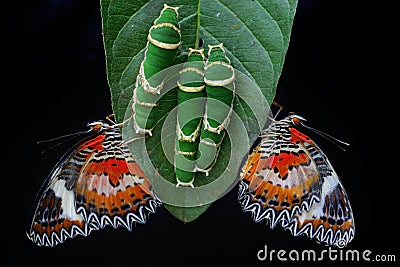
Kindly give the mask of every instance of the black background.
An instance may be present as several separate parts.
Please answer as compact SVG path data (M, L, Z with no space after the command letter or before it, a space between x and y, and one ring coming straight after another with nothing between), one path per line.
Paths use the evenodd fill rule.
M255 224L248 213L243 213L236 199L236 188L215 203L194 222L184 224L162 208L150 217L146 225L139 225L132 233L122 229L106 229L94 232L87 238L78 237L54 248L38 247L25 237L25 228L29 222L28 216L38 190L52 168L70 145L66 144L41 154L49 145L36 145L38 141L85 129L85 123L103 118L112 112L104 58L99 1L26 1L14 5L16 15L6 16L10 39L5 42L10 47L2 53L10 60L6 65L7 92L11 92L10 98L3 98L10 106L5 120L14 141L7 144L13 174L2 182L10 196L3 211L4 233L2 242L6 245L7 258L10 265L26 263L41 266L104 266L109 264L131 266L176 263L195 264L238 263L267 265L271 262L257 262L256 253L266 245L271 249L315 249L319 251L324 248L304 237L294 237L280 229L270 230L262 223ZM308 1L299 1L290 43L275 100L285 107L282 112L296 111L306 117L310 126L329 133L352 145L344 152L314 133L307 132L327 154L340 177L350 198L356 221L356 236L348 248L361 250L368 249L375 254L395 254L399 258L397 211L397 159L394 154L395 130L397 112L395 102L398 86L393 60L395 45L392 36L399 30L395 25L395 7L391 2L345 1ZM274 259L274 264L285 264Z

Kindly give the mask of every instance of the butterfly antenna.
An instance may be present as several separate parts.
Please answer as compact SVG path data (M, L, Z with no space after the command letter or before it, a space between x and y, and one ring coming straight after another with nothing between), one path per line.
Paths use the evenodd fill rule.
M308 129L309 129L315 132L333 144L340 149L344 151L346 151L346 149L338 144L339 143L346 146L350 146L350 144L336 138L326 133L311 127L306 125L305 124L301 122L301 125Z
M91 127L90 129L83 131L73 133L60 136L59 136L55 138L39 141L38 140L37 144L46 143L58 140L63 139L61 142L57 143L46 149L41 152L42 153L44 153L73 139L78 136L91 132L93 130ZM64 139L65 137L66 139Z

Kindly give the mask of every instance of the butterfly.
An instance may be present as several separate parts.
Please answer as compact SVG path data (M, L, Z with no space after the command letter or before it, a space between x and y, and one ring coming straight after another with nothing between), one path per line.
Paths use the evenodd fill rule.
M147 216L151 213L155 213L156 208L162 204L153 193L150 182L123 141L119 128L116 124L111 125L103 121L99 121L88 124L90 136L79 142L64 155L54 168L39 191L32 215L32 221L27 231L28 238L40 246L54 246L78 235L87 236L94 230L101 229L108 225L116 228L121 226L131 231L135 223L146 223Z
M321 243L343 247L347 245L354 237L355 227L353 214L348 197L342 183L327 157L316 143L309 137L298 130L299 126L309 127L304 124L305 118L292 112L280 121L273 120L267 128L263 130L260 136L260 141L249 154L240 174L239 190L238 199L244 212L251 212L253 220L257 222L266 219L271 229L280 226L289 231L295 236L304 235Z

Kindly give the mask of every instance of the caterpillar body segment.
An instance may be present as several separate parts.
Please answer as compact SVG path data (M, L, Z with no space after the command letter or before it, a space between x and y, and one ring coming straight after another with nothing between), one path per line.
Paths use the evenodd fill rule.
M189 49L189 54L188 59L179 73L177 97L178 106L177 119L177 130L175 157L175 170L177 186L189 186L194 187L193 183L195 175L195 165L196 153L199 142L200 133L205 106L205 92L204 75L205 57L203 49L196 50L194 49Z
M209 45L208 58L205 69L204 81L206 85L206 94L207 98L203 120L203 124L200 135L200 141L197 155L196 156L196 171L205 172L207 176L216 161L219 153L220 147L225 135L225 128L228 126L233 108L233 103L235 92L235 73L230 61L226 55L222 42L221 44L212 46Z
M181 35L178 20L178 8L164 5L159 17L155 20L153 25L149 30L144 58L140 66L139 73L137 77L134 93L133 109L134 113L133 118L136 133L142 133L152 135L152 130L162 115L157 111L159 96L164 85L164 81L168 72L164 70L170 67L174 64L177 52L181 44Z

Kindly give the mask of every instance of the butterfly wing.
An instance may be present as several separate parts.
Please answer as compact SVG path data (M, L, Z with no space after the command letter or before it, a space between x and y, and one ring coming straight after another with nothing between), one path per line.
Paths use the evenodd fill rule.
M239 192L239 199L244 211L252 211L255 222L266 218L272 228L279 224L296 236L303 234L322 243L331 245L344 246L354 238L354 219L348 197L337 175L329 161L320 148L308 137L293 127L281 128L277 127L272 131L266 131L262 142L250 155L243 169Z
M87 236L92 231L110 225L114 227L123 226L131 231L134 222L145 223L148 213L154 213L156 208L161 202L152 194L150 182L133 158L127 147L123 145L121 136L118 128L110 128L76 146L68 153L64 157L51 173L48 179L40 192L32 222L27 234L35 244L47 246L54 246L78 235Z
M353 214L347 194L337 174L326 156L314 142L313 144L307 144L307 148L312 154L313 160L318 167L320 175L323 181L322 186L321 201L313 205L309 211L303 210L300 213L296 214L289 224L283 222L282 226L291 232L294 236L305 235L322 243L344 247L353 239L355 231L355 227Z
M239 185L239 195L238 199L244 211L251 211L253 219L258 222L266 218L271 228L274 228L279 222L283 221L287 223L291 221L294 215L302 209L307 210L315 203L320 201L321 191L322 186L317 167L313 163L312 157L303 144L304 140L295 139L286 128L275 128L274 125L263 133L262 141L252 152L249 156L242 170L241 176L242 178Z
M138 164L134 159L127 146L122 143L119 135L108 141L103 143L103 150L98 153L92 154L84 166L77 182L76 196L78 211L84 215L86 221L90 224L91 228L97 230L109 225L115 228L122 226L131 231L135 222L141 223L145 223L149 213L154 213L157 206L161 203L154 195L149 181Z
M43 185L38 195L32 221L30 227L27 232L28 237L35 243L42 246L54 246L59 243L63 243L67 238L72 238L78 235L87 236L91 231L81 214L77 213L75 207L75 187L78 176L85 161L94 153L95 149L104 140L104 135L100 135L82 142L81 142L65 154L52 171Z

